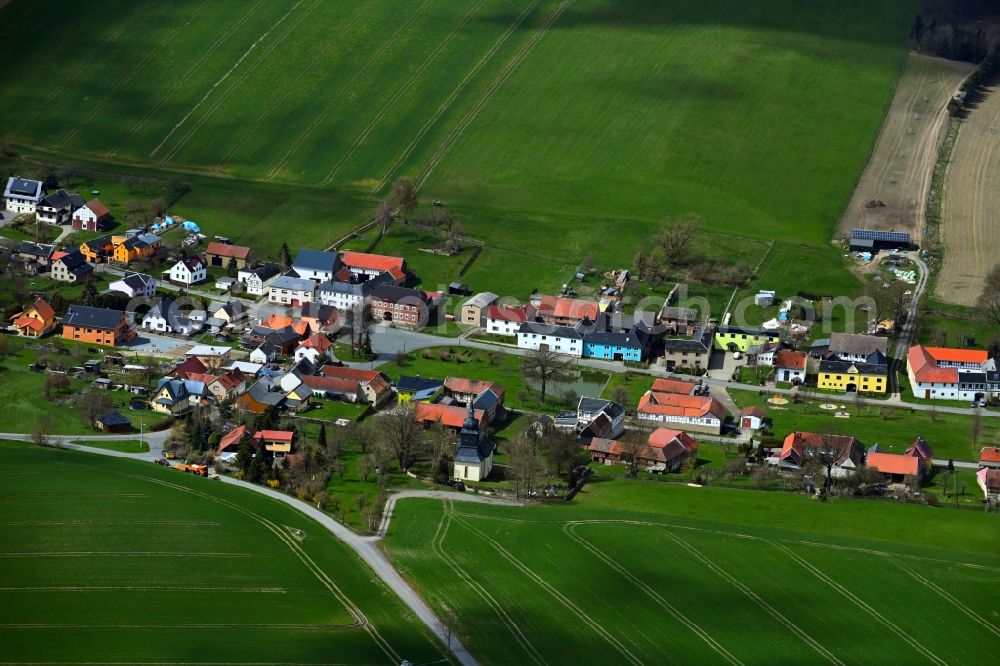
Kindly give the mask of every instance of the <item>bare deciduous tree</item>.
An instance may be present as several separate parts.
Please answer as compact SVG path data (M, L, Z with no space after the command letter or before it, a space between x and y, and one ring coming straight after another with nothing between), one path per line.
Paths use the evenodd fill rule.
M378 420L381 433L381 440L392 452L397 461L401 471L405 471L409 466L423 439L423 428L416 418L416 405L411 402L401 404L395 409L381 416Z
M92 428L95 427L97 417L111 409L113 404L111 399L106 392L100 389L93 388L89 388L79 395L74 405L76 412L80 419Z
M416 188L413 182L410 178L404 176L396 180L393 185L389 198L389 203L399 211L405 223L409 215L417 205L417 197Z
M548 382L568 381L571 377L571 366L561 355L544 346L530 352L521 360L521 371L526 377L538 381L540 386L540 401L544 404Z
M35 422L35 424L31 432L31 442L38 446L44 446L49 443L50 433L47 421L44 417Z
M679 217L665 220L658 229L654 237L654 244L661 250L666 261L676 264L688 251L701 223L701 218L695 214L689 214Z
M647 445L646 442L647 436L641 432L631 432L620 441L621 451L621 461L626 467L627 475L631 478L636 478L641 465L641 454Z
M393 210L391 205L386 201L381 201L378 205L374 217L374 219L380 228L383 235L387 232L392 222L393 216Z
M526 496L530 497L537 479L543 470L541 461L539 460L536 442L522 433L509 445L507 471L515 479L515 493L517 497Z
M977 304L980 316L987 321L1000 328L1000 262L988 273L985 281L983 290L980 296Z

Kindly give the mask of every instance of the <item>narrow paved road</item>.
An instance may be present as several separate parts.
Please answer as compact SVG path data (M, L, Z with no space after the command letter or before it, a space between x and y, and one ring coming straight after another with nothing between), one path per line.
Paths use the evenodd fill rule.
M916 323L918 315L919 302L926 288L929 277L928 267L920 258L917 252L909 253L909 258L913 260L917 267L919 275L917 283L912 292L906 320L900 333L889 367L889 385L892 399L900 400L900 389L898 383L898 372L901 364L905 362L906 356Z
M61 448L117 457L122 457L148 461L152 461L162 457L162 449L169 435L169 431L164 431L143 433L142 439L149 445L149 451L141 453L127 453L72 443L91 441L127 441L139 439L139 435L135 433L120 435L83 435L49 436L50 445ZM31 442L32 438L31 434L11 433L0 433L0 440L10 440Z

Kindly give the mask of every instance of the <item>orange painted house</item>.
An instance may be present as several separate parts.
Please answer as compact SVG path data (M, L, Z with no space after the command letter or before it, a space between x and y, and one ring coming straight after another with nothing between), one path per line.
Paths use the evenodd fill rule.
M105 309L79 305L71 305L68 310L63 320L63 339L76 340L93 344L108 346L116 346L130 341L136 336L136 329L122 311Z

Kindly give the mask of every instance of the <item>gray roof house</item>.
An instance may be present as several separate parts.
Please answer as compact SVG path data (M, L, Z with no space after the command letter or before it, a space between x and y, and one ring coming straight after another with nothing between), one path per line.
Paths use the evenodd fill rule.
M6 210L13 213L35 213L38 204L45 195L43 183L39 181L12 176L8 179L4 194Z
M80 327L87 327L107 330L116 329L124 313L122 311L72 304L68 309L63 321L64 324Z
M320 282L332 279L337 269L339 262L339 253L305 249L300 251L291 266L300 277Z

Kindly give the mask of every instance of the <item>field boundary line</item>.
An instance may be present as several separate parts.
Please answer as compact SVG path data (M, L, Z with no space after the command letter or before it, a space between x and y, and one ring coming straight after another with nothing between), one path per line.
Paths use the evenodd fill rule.
M246 11L240 19L221 35L216 40L187 70L173 86L163 94L153 107L149 109L139 121L131 127L124 137L109 151L105 154L105 158L113 158L123 145L145 126L148 121L158 112L174 92L178 90L198 69L201 65L208 58L240 28L249 20L260 6L268 0L259 0Z
M572 522L564 524L563 531L570 537L592 553L599 559L642 590L649 597L678 621L686 626L729 663L738 665L743 663L710 635L710 634L668 602L650 586L629 572L595 545L574 532L578 525Z
M721 578L729 582L742 592L756 604L798 636L807 644L832 663L842 666L846 666L840 659L756 593L750 588L720 567L700 551L679 537L670 533L668 529L661 530L669 538L674 541L713 571Z
M104 48L116 41L126 29L150 7L154 4L152 0L148 0L145 4L141 5L136 12L120 25L99 47L92 50L88 57L81 60L79 66L68 74L60 85L54 87L38 105L36 109L9 132L7 136L15 136L27 125L34 121L43 109L47 108L50 102L58 97L68 84L81 74L90 64L97 55L102 52Z
M410 89L451 42L454 38L481 8L487 0L478 0L462 17L446 36L441 40L411 75L394 93L385 103L379 111L368 123L347 150L340 158L320 184L327 185L331 182L341 167L348 161L390 110L395 108L395 102Z
M285 29L282 33L264 47L257 59L242 70L225 91L220 92L219 96L209 105L199 119L190 126L186 132L160 160L161 164L173 159L193 136L208 120L221 105L228 101L229 97L256 69L308 16L323 0L316 0L307 9L300 13ZM298 0L292 7L266 30L247 50L237 61L209 90L198 103L171 132L171 134L196 111L224 80L229 77L258 46L293 13L298 9L305 0ZM150 156L159 150L159 145Z
M203 557L220 558L224 557L241 558L250 558L256 555L241 553L215 552L176 553L149 551L72 551L60 552L55 551L51 552L0 552L0 558L39 557L92 557L96 556L119 557Z
M544 659L498 601L477 581L465 572L451 556L446 553L443 545L454 514L453 503L449 500L444 500L442 516L431 542L432 551L451 568L453 572L480 596L487 603L505 625L517 641L533 661L541 666L546 663Z
M916 572L896 561L892 561L905 572L935 593L949 602L959 610L984 627L996 636L1000 637L1000 629L987 620L935 583L925 578Z
M274 522L234 502L181 485L141 475L87 465L75 462L71 463L87 468L95 469L109 473L136 479L170 488L219 503L252 518L278 537L320 582L369 635L378 647L394 662L398 663L402 660L396 651L378 631L363 612L301 547L299 543Z
M565 607L591 627L596 633L600 635L625 658L631 663L641 666L643 662L633 654L616 638L607 631L601 624L597 622L559 591L521 562L499 543L464 520L458 519L458 522L487 542L504 558L546 591Z
M254 134L260 126L287 97L297 88L299 84L333 48L339 44L337 39L330 39L329 43L319 51L310 63L300 70L298 74L285 88L258 116L252 124L247 127L226 154L214 165L213 170L220 170L223 166ZM372 0L364 4L360 10L338 32L338 36L343 35L357 24L366 11L378 4L379 0Z
M356 72L330 99L324 108L320 112L298 136L286 152L271 168L266 175L266 179L273 180L279 171L285 167L292 156L299 150L306 140L324 120L335 105L352 86L373 67L397 40L427 8L434 0L425 0L414 13L405 20L382 44L369 58L363 67Z
M76 127L56 143L56 147L63 147L76 136L104 108L110 99L127 85L131 80L137 76L154 57L184 29L192 23L209 5L208 0L203 0L201 4L194 10L184 23L180 24L143 57L132 71L124 78L108 93L103 96L100 102L96 104Z
M493 44L440 105L433 116L425 122L414 138L395 161L383 175L371 192L375 194L385 186L395 173L409 157L426 134L437 122L471 80L476 77L484 65L489 62L500 48L533 10L537 7L540 0L533 0Z
M91 591L95 592L116 591L142 591L187 592L191 590L191 586L157 586L153 585L133 586L128 585L114 586L100 585L96 586L0 586L0 591L29 591L52 592L86 592ZM198 585L198 591L213 591L226 592L284 594L288 592L285 588L272 586L268 587L215 587Z
M791 559L798 563L819 579L824 582L850 601L870 615L891 631L896 634L912 647L940 666L948 666L946 662L911 637L897 625L886 618L873 607L800 556L786 546L777 542L772 542L765 539L760 540L774 545Z
M417 190L421 189L433 171L458 139L463 135L465 130L478 115L482 108L487 104L498 89L502 86L534 48L573 0L563 0L515 55L492 83L480 96L439 145L437 150L433 154L418 179L416 184Z

